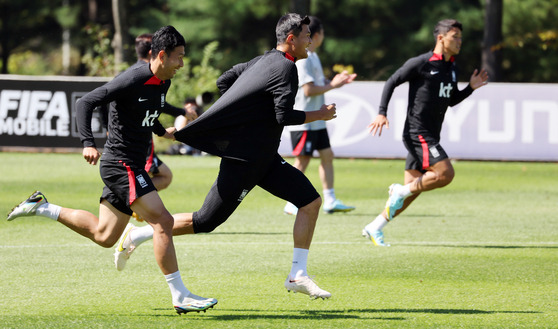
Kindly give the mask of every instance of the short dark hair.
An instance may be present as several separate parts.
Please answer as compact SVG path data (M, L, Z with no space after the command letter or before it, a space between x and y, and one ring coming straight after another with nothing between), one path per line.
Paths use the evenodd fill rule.
M462 25L460 22L454 19L445 19L440 21L436 24L436 25L434 29L433 34L436 39L439 34L445 35L448 32L453 28L457 28L462 31L463 30Z
M310 32L310 36L311 38L315 35L314 34L324 29L321 21L318 17L314 16L309 16L310 22L309 26Z
M298 14L294 13L288 13L281 17L278 22L276 26L276 33L277 45L285 43L288 35L291 34L298 36L302 30L302 25L310 25L310 19L306 16L302 17Z
M136 37L135 42L135 49L138 59L142 60L147 59L149 59L149 52L151 49L153 34L149 33L145 33L140 35Z
M152 54L152 58L155 58L160 51L163 50L169 55L176 47L183 46L187 46L184 38L174 27L169 25L161 28L155 32L153 36L151 48Z

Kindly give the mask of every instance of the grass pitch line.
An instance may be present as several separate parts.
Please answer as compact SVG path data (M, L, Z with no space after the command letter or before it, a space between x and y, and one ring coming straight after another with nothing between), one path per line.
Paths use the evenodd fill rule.
M439 241L441 242L423 241L399 241L391 247L404 247L423 246L442 247L495 248L519 248L523 247L558 248L558 242L535 242L513 243L491 242L484 241L476 243L467 242L461 243L453 241L449 242ZM207 241L205 242L174 242L174 246L182 246L217 245L293 245L291 241L277 242L223 242ZM11 245L0 245L0 249L33 248L62 248L67 247L71 248L80 247L92 247L97 248L97 245L89 243L78 243L74 244L63 244ZM360 241L313 241L312 245L358 245L365 244L369 241L364 240Z

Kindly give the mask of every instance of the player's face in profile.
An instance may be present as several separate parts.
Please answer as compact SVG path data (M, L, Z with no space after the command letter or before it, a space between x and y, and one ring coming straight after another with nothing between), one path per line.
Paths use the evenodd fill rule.
M312 41L310 37L310 33L309 26L307 25L302 25L302 29L298 36L294 36L293 40L294 42L294 51L296 55L295 57L298 59L307 58L307 54L306 49L311 43Z
M460 29L456 28L453 28L445 34L442 39L443 44L444 46L445 52L453 56L459 54L461 48L462 40L462 33Z
M185 46L178 46L165 56L163 61L163 65L165 73L165 80L172 78L176 74L177 70L184 66L183 59L185 52Z

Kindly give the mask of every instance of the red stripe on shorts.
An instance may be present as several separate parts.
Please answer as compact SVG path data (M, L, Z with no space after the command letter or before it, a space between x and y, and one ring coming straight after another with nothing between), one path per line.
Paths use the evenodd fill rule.
M299 156L301 153L303 149L307 139L307 131L304 131L299 142L296 146L293 151L293 155L295 156Z
M151 141L151 147L150 154L146 162L145 167L145 171L148 172L149 172L153 164L154 147L153 138Z
M123 161L122 163L125 167L126 168L129 182L129 205L131 205L137 198L135 181L135 177L134 173L129 166L127 166Z
M425 140L422 135L420 135L418 136L422 147L423 153L422 168L424 169L428 169L426 168L430 167L429 160L429 151L428 146Z

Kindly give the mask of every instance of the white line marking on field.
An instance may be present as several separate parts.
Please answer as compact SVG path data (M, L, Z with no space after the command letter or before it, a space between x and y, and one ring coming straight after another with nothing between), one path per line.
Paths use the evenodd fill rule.
M398 241L396 242L392 242L392 246L395 246L399 245L407 247L410 245L423 246L438 246L442 247L446 246L465 247L510 247L535 246L533 247L539 246L543 247L550 246L554 246L558 247L558 242L528 242L512 244L511 243L495 242L485 242L472 243L470 242L464 243L452 241L453 242L446 242L442 241L438 242L426 241ZM174 246L205 245L209 244L214 245L267 245L288 244L292 244L292 241L276 242L278 241L268 242L245 242L241 241L233 242L226 242L204 241L202 242L175 242ZM0 249L31 248L65 248L88 247L98 247L97 245L89 243L85 244L83 243L71 244L47 244L25 245L0 245ZM365 244L369 241L363 239L361 242L357 241L314 241L311 245L356 245Z

